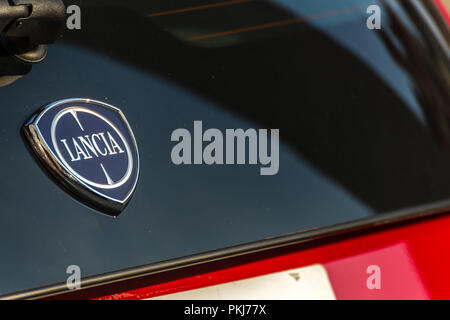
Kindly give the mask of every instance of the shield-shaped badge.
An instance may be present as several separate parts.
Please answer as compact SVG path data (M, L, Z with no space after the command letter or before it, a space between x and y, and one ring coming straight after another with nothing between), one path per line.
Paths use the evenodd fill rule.
M105 103L88 99L68 99L55 102L45 107L28 122L24 126L25 136L38 160L64 190L83 203L97 210L112 216L117 216L127 205L135 190L139 174L139 155L134 135L124 115L118 108Z

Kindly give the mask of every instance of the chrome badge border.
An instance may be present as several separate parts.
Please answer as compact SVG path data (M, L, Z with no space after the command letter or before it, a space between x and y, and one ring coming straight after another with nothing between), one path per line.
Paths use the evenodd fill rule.
M87 206L109 216L116 217L125 209L134 194L139 179L140 171L140 167L139 152L134 134L126 118L120 109L107 103L92 99L86 98L71 98L56 101L47 105L39 110L22 128L24 136L34 156L45 170L61 188L78 201ZM136 152L136 177L131 189L123 200L119 199L115 199L99 191L94 189L73 174L52 151L47 143L43 138L38 126L39 120L50 110L60 105L69 103L79 103L96 104L114 111L120 115L128 130L132 141L130 141Z

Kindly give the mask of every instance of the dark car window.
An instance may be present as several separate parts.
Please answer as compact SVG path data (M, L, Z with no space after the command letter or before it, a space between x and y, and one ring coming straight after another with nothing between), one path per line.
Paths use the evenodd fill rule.
M49 48L48 57L21 79L0 89L0 136L2 177L0 181L1 208L0 221L0 294L66 281L67 265L80 265L83 277L145 265L283 236L357 221L361 223L447 207L450 194L450 114L448 48L445 36L437 32L426 6L415 6L412 1L321 0L163 1L73 0L65 3L79 5L82 14L80 30L66 30L60 40ZM125 113L133 129L140 152L141 174L136 192L127 209L116 219L99 214L72 199L49 179L28 153L20 132L23 123L40 107L50 102L70 97L88 97L116 105ZM182 127L194 133L194 121L202 121L203 129L216 128L223 132L230 128L279 129L279 166L276 175L260 175L260 165L239 165L175 165L171 159L173 131ZM381 8L381 29L369 29L367 7L375 4Z

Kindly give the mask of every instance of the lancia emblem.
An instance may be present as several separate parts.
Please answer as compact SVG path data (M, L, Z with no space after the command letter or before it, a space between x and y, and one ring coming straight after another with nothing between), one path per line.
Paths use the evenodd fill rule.
M133 133L123 113L117 108L105 103L88 99L69 99L55 102L45 107L24 126L25 137L36 157L59 184L76 199L97 210L112 216L116 216L125 208L134 192L137 183L139 172L139 162L137 146Z

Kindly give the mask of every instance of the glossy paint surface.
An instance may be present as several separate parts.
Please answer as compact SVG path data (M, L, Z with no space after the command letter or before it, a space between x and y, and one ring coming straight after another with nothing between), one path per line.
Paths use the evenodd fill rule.
M337 300L356 299L450 299L450 278L447 271L450 267L450 244L448 240L448 232L450 228L450 217L445 215L439 217L384 230L331 243L287 254L273 256L262 260L183 278L132 290L101 297L98 299L144 299L254 277L319 263L323 265L326 269ZM367 272L367 268L372 265L380 266L381 284L380 290L369 290L366 284L371 274Z
M317 1L238 1L211 8L211 1L192 1L188 10L184 1L101 1L78 2L82 10L82 30L66 31L60 41L51 46L46 60L21 79L0 89L0 138L2 178L0 182L1 209L0 220L0 295L40 286L66 282L68 265L80 265L83 277L154 263L323 227L385 216L393 212L418 212L430 207L446 207L450 196L450 180L448 60L443 47L407 0L380 2L385 20L382 31L366 29L367 1L326 1L319 6ZM133 200L118 219L103 216L73 200L48 178L31 157L20 134L22 125L42 106L57 100L72 97L88 97L116 105L125 113L139 144L141 175ZM280 129L280 170L276 176L260 176L258 165L173 165L171 133L179 127L193 131L194 120L201 120L205 128Z

